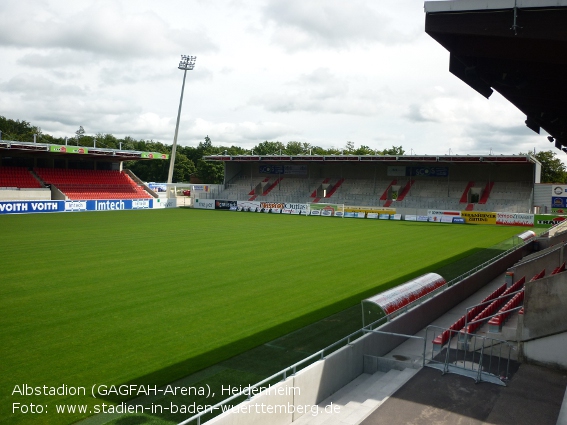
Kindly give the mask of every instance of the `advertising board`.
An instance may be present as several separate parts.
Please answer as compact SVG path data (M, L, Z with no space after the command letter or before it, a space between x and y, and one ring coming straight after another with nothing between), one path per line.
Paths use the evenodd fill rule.
M496 224L496 219L497 217L495 212L466 211L461 211L461 215L465 220L466 223L483 224Z
M102 200L58 201L4 201L0 202L0 214L18 214L35 213L60 212L106 211L142 209L149 209L153 208L153 199L146 199L136 200L129 199L127 200Z

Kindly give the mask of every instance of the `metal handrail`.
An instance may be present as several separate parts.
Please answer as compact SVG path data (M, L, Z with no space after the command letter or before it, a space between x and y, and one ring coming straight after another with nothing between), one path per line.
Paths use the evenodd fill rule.
M255 384L250 385L236 394L214 405L209 407L205 410L179 423L178 425L185 425L197 419L197 425L201 425L200 418L206 414L211 413L231 401L242 396L248 396L249 401L252 397L253 390L279 377L283 377L282 381L287 380L288 373L291 372L291 377L295 375L298 367L307 362L314 359L325 359L325 352L345 342L349 345L352 337L360 333L361 333L360 337L364 336L367 333L360 329L356 331L315 353L286 368Z
M481 264L466 272L451 280L447 284L447 286L450 287L459 282L470 276L480 270L495 262L509 254L517 250L525 245L525 243L521 243L518 245L514 246Z

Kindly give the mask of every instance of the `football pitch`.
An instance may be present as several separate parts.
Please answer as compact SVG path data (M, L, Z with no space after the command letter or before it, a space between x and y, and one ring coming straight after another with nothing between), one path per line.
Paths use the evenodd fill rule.
M0 245L0 339L2 343L0 424L69 424L92 413L95 406L120 401L119 396L95 400L89 395L93 386L129 384L162 385L191 374L357 304L362 299L427 272L442 269L523 231L516 227L382 221L179 209L166 210L14 215L0 217L2 233ZM88 406L87 413L56 413L57 405L81 405ZM42 413L29 413L29 404L42 405ZM28 394L23 390L29 387L40 393ZM85 387L85 395L75 393Z

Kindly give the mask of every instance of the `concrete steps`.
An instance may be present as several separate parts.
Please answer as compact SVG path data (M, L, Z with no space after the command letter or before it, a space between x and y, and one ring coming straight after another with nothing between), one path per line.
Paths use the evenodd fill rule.
M305 414L292 424L297 425L355 425L360 423L412 377L419 370L413 369L405 369L401 371L393 369L385 373L379 371L371 375L364 373L332 395L318 405L318 414L315 416L309 413Z

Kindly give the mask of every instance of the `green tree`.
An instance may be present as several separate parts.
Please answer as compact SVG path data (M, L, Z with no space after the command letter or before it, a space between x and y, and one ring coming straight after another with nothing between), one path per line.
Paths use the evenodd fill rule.
M375 153L376 152L369 147L364 145L361 145L359 148L354 151L354 154L357 155L371 155Z
M265 141L260 143L253 148L254 155L268 155L279 154L281 150L283 154L286 148L284 144L278 141L276 142L270 141Z
M173 181L177 183L180 182L190 182L191 175L196 174L197 170L195 165L192 160L188 159L183 153L176 153L176 158L174 166L173 177Z
M16 141L29 142L33 141L34 134L41 134L41 128L33 126L27 121L14 120L3 117L5 116L0 116L0 131L2 131L2 140L11 140Z
M377 151L377 153L384 155L404 155L405 153L405 151L402 146L392 146L392 148L386 149L382 151Z
M561 160L556 157L556 153L553 151L538 151L534 156L541 164L541 183L563 183L567 182L567 170Z

